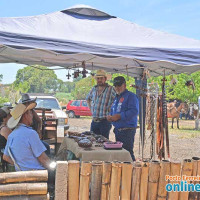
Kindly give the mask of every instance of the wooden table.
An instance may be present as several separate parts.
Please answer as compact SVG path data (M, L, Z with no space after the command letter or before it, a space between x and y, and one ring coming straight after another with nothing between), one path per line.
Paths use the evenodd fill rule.
M76 157L82 161L91 161L95 160L106 161L115 161L128 162L132 162L132 159L129 152L128 151L124 149L118 150L107 150L102 147L95 147L96 142L93 145L89 150L86 149L78 146L78 143L74 141L74 139L68 137L64 137L64 139L58 151L57 155L59 161L59 156L66 152L67 151L71 151Z

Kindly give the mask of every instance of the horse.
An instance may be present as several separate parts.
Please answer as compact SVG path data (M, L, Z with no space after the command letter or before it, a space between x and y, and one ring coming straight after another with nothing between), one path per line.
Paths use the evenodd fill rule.
M170 104L167 105L167 116L168 118L172 118L172 124L171 128L173 128L174 119L176 118L177 122L177 127L179 130L179 120L180 112L183 111L181 112L186 112L187 106L187 104L185 103L180 103L180 104L176 109L175 105L173 106Z

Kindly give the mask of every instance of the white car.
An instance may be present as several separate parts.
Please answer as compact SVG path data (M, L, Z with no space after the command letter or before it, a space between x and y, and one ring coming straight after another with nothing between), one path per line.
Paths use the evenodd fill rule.
M45 129L47 133L46 136L47 138L51 138L55 137L55 127L53 127L53 124L56 122L54 121L53 123L53 119L57 120L57 128L56 126L57 134L57 142L59 143L61 142L63 137L67 134L67 130L69 129L68 118L67 114L64 112L59 104L58 100L54 96L50 95L38 94L29 94L30 98L32 99L36 98L36 101L37 105L35 110L42 119L42 110L46 109L45 110L45 118L47 119ZM51 120L52 118L52 122L47 120ZM21 100L18 101L21 102Z

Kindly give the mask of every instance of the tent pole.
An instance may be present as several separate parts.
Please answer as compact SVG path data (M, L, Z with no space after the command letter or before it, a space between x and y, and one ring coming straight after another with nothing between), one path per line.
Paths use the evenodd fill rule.
M143 90L137 89L136 90L136 95L138 96L139 104L139 116L140 132L141 143L142 151L142 161L144 158L144 143L145 135L144 137L145 131L145 123L146 107L146 97L144 96L145 92ZM139 79L135 78L135 85L138 86L137 88L147 89L147 80L145 79L142 80L142 78Z

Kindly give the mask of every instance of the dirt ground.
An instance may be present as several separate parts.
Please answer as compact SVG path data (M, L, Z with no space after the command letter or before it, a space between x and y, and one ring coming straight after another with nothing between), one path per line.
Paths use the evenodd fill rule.
M193 127L194 127L194 121L188 121L190 120L184 120L180 121L180 127L181 131L177 134L177 129L175 123L175 128L169 130L170 154L170 159L174 161L181 161L184 159L190 159L193 157L200 157L200 131L196 131L195 134L188 136L190 137L185 137L185 136L187 132L187 127L185 131L184 129L184 125L188 126L188 124ZM91 119L82 117L80 118L70 118L69 121L70 127L69 131L70 130L81 132L90 130ZM141 159L142 155L142 153L139 147L140 145L139 130L139 128L136 133L135 139L134 150L136 158L137 159ZM146 136L144 152L144 158L150 158L150 148L151 140L149 137L149 133L147 133ZM115 141L114 133L112 128L110 134L110 139L111 141ZM183 135L179 133L183 130ZM168 125L171 125L170 121ZM155 159L157 159L157 156L155 156ZM188 132L190 131L192 130L188 130Z

